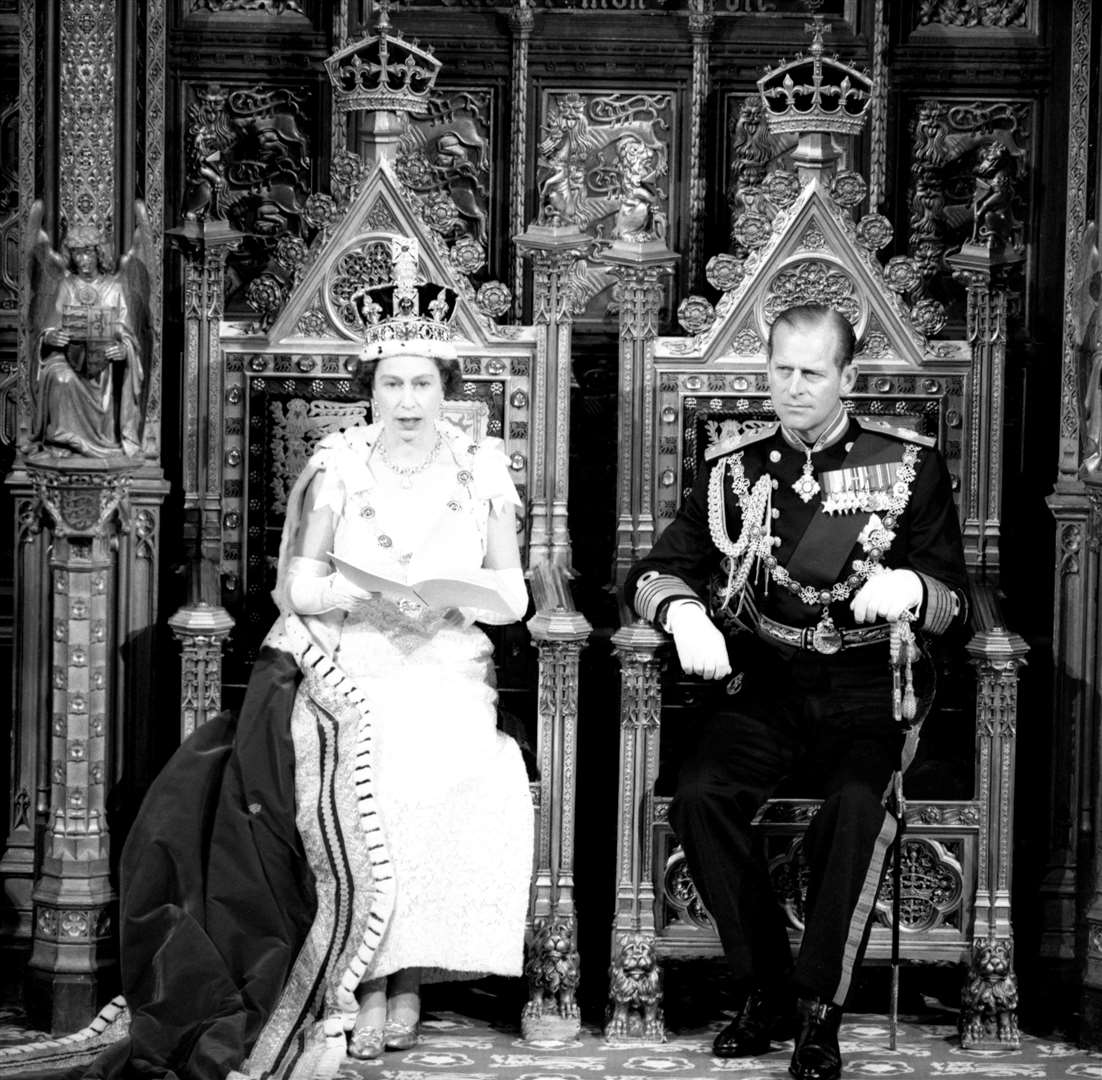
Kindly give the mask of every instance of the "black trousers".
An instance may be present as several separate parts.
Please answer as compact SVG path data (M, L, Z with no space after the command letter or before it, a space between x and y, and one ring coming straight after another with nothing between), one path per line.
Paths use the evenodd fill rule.
M790 978L797 994L843 1005L864 949L876 895L896 829L896 820L885 805L893 772L899 765L903 736L891 717L891 681L886 645L865 646L828 657L802 652L784 654L757 642L744 663L741 689L718 704L682 764L670 817L700 896L716 924L731 969L740 982L778 986ZM793 965L783 912L775 895L763 854L750 829L755 814L785 778L795 778L794 790L825 800L804 835L803 856L807 882L803 942Z

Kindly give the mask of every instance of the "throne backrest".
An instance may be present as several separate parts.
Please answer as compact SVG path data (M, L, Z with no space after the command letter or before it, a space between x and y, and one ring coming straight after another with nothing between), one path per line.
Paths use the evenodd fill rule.
M363 348L363 330L352 294L390 279L389 253L393 239L403 237L415 239L421 278L450 288L458 295L452 320L462 377L458 398L447 402L443 414L476 436L501 438L522 503L527 506L530 468L544 411L531 392L540 338L532 327L498 326L476 300L472 284L452 259L447 248L423 222L389 166L381 162L367 172L336 223L319 235L297 270L289 296L266 329L226 322L222 327L224 443L222 447L222 557L223 603L237 621L233 643L225 659L224 686L243 679L274 613L270 599L288 492L318 441L331 432L370 422L370 407L354 385L353 377ZM527 555L527 514L517 519L522 558Z
M758 232L750 237L755 245L744 259L719 255L709 266L709 277L724 289L712 314L697 297L692 336L657 338L648 359L654 394L650 497L656 536L669 523L700 469L706 449L775 418L767 391L765 344L772 321L781 310L801 302L827 303L851 320L857 337L858 382L846 405L855 414L934 437L946 459L963 519L979 485L974 460L979 451L972 413L974 381L972 351L966 341L928 340L919 328L933 331L944 318L924 299L908 308L899 289L917 284L918 272L905 256L881 265L874 252L891 241L891 225L878 214L855 220L846 186L815 174L802 185L772 183L780 194L771 218L759 213Z

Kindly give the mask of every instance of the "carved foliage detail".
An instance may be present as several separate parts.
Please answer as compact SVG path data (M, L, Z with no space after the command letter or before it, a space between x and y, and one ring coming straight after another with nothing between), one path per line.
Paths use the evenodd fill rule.
M303 10L297 0L190 0L189 12L207 11L215 13L240 11L257 12L273 15L280 15L286 12L302 13Z
M660 726L661 699L659 663L653 654L633 650L615 649L621 665L621 678L622 726L649 729L656 729Z
M0 313L15 311L18 306L19 288L19 179L18 175L19 157L19 116L18 99L6 100L0 98Z
M60 22L62 46L60 129L60 173L61 205L70 228L81 225L94 226L105 229L109 226L114 197L115 159L115 5L104 0L67 0L61 6Z
M967 243L993 250L1021 251L1024 246L1023 223L1029 216L1027 176L1034 105L1026 102L948 101L929 99L919 102L913 125L914 135L909 193L910 213L909 251L916 261L925 283L918 290L930 292L932 280L944 273L944 254Z
M964 28L1013 27L1026 27L1029 0L921 0L918 12L918 25L937 24Z

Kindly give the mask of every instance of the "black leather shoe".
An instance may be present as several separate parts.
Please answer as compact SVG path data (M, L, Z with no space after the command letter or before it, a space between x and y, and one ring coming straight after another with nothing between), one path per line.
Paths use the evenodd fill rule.
M783 1041L795 1035L795 1022L790 998L786 1002L783 996L769 994L760 988L753 988L749 992L742 1006L731 1021L718 1033L713 1042L713 1052L716 1057L723 1058L753 1057L768 1053L773 1039Z
M822 1003L817 1000L800 999L796 1006L801 1024L789 1070L795 1080L836 1080L840 1076L842 1063L839 1046L838 1035L842 1014L841 1007L832 1003Z

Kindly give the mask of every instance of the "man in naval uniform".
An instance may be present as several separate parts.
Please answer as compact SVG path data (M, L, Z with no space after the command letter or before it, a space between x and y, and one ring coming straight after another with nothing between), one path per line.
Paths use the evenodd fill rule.
M737 1014L714 1040L719 1057L756 1056L769 1050L771 1038L797 1037L790 1072L799 1080L833 1080L842 1071L837 1034L845 1001L864 948L875 898L897 825L887 798L904 746L904 731L893 715L888 623L909 616L919 637L942 634L966 619L966 573L949 475L930 438L849 418L841 400L855 386L854 333L848 321L832 308L809 304L784 311L772 325L768 344L768 385L779 422L712 448L699 480L674 521L627 577L626 598L638 614L671 632L684 672L721 682L725 690L682 764L670 817L700 896L714 921L743 999ZM803 940L793 964L782 911L750 831L753 817L783 777L812 778L824 802L804 835L803 857L808 875Z

